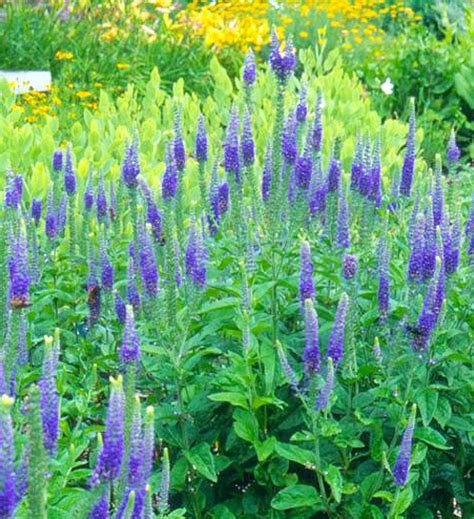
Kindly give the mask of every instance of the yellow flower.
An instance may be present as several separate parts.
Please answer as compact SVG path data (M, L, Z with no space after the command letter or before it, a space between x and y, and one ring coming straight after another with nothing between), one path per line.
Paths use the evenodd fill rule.
M76 94L77 97L81 99L84 99L91 96L92 95L91 92L85 91L78 91Z
M33 116L27 116L26 119L27 122L32 123L37 122L37 117Z
M356 36L355 38L354 36L354 41L356 44L360 44L363 40L362 37L358 36Z
M73 53L72 53L68 51L57 51L55 55L55 59L59 61L66 60L72 60L74 57Z
M304 39L308 38L309 34L307 31L304 30L299 32L299 36Z
M349 43L347 42L343 44L342 47L347 50L350 50L352 47L353 46Z
M130 65L126 63L117 63L116 66L119 70L126 70L130 68Z
M94 83L94 87L99 89L103 87L103 84L99 82L95 82L97 83Z

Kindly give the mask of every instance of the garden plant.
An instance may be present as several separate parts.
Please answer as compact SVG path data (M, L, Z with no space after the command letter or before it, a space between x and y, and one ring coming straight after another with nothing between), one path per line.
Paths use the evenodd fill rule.
M99 88L96 107L81 107L76 118L66 123L48 114L40 125L23 120L14 94L6 83L0 84L0 156L2 203L0 214L0 516L6 518L332 518L424 518L473 517L474 417L474 177L450 127L432 158L423 155L424 128L417 126L416 98L407 99L407 121L379 116L363 84L344 69L344 60L337 52L323 62L313 48L296 51L290 39L282 41L272 32L267 63L257 67L255 53L247 51L239 75L232 80L215 55L209 57L210 92L204 97L190 91L183 79L163 85L157 68L139 88L129 84L118 98Z

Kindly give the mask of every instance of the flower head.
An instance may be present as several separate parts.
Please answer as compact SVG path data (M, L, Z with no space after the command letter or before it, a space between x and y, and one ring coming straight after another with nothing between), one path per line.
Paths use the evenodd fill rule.
M175 113L174 128L173 153L174 160L177 168L180 173L184 169L186 157L181 125L181 112L177 109Z
M171 144L168 143L166 150L166 164L165 171L162 178L162 196L165 201L169 200L174 198L176 194L178 185L178 179L176 166L172 152Z
M197 230L194 222L192 222L189 231L188 242L186 248L184 261L186 274L195 286L202 288L205 286L207 274L206 261L206 252L203 245L201 235Z
M441 157L438 153L436 156L435 176L435 180L432 197L433 203L433 223L435 228L440 226L443 218L444 204L444 195L442 181L442 170Z
M86 211L90 211L92 208L94 201L94 191L91 171L88 176L87 181L86 187L83 196L83 201L84 207Z
M394 88L394 86L390 78L388 76L383 83L381 85L381 89L384 94L388 96L393 94Z
M56 451L58 435L59 435L59 399L56 384L56 370L57 358L53 343L53 337L45 337L42 376L39 382L40 396L40 406L42 422L44 445L51 455Z
M309 243L305 240L301 242L300 259L300 264L299 287L300 302L303 309L306 300L308 299L312 300L315 296L315 292L313 280L313 266L311 258L311 252Z
M16 476L14 468L14 441L11 414L11 407L14 400L5 394L0 397L0 451L2 454L0 457L0 516L7 518L12 517L17 503L16 494Z
M283 157L286 164L294 164L296 160L298 152L297 144L296 127L296 122L295 113L291 112L286 119L282 134L282 145L281 143Z
M76 175L73 164L71 148L68 146L66 153L66 160L64 170L64 185L66 193L70 196L75 195L77 187Z
M313 149L318 152L321 150L322 140L323 134L322 117L323 99L322 94L319 90L317 97L315 112L312 131L312 141Z
M11 239L8 262L9 280L9 301L12 309L19 309L27 307L30 303L29 292L30 284L31 280L29 275L28 262L28 247L25 228L21 225L16 236L12 236Z
M55 208L54 210L53 192L49 191L47 199L47 203L45 221L45 232L46 236L50 239L54 239L58 233L58 229Z
M13 175L10 171L7 179L5 189L5 207L16 209L20 206L23 190L23 179L21 175Z
M349 299L347 294L343 293L340 299L337 309L335 319L329 341L327 351L327 357L332 359L336 367L343 358L345 331L346 320L349 304Z
M307 299L305 302L305 346L303 358L306 376L307 376L319 371L320 367L320 354L318 332L318 324L317 315L311 300Z
M42 210L42 203L41 199L37 198L33 198L31 202L30 214L36 226L38 226L41 218Z
M140 167L138 153L138 148L139 144L137 135L135 135L131 142L129 142L126 148L125 155L122 164L122 179L124 183L129 189L133 189L137 187L138 183L138 177L140 173Z
M306 84L302 84L300 91L299 99L298 103L296 107L296 119L299 124L305 123L307 116L307 88Z
M243 128L241 140L241 145L242 157L244 166L248 166L254 163L255 159L255 146L252 131L251 120L249 111L246 109L243 120Z
M255 57L252 49L249 49L244 59L242 74L243 81L247 87L251 87L255 83L256 77L256 68Z
M272 175L273 164L272 166L272 150L271 141L269 141L266 150L265 154L262 174L261 187L261 193L263 201L265 202L269 199Z
M356 276L358 268L358 257L352 254L344 254L343 258L342 267L342 273L344 278L349 281L353 279Z
M238 134L239 126L239 116L236 107L234 106L231 112L224 145L224 168L226 173L234 175L237 183L240 184L240 171L239 148Z
M336 239L337 245L342 248L345 249L349 248L350 244L349 223L349 208L346 194L342 186L339 188L338 207L337 228Z
M451 168L456 165L459 160L461 153L459 148L456 142L456 135L453 129L450 134L450 138L448 143L447 156L448 164Z
M330 356L327 361L327 369L326 380L316 400L315 405L316 410L323 410L327 408L329 404L330 398L333 390L334 384L334 369L333 360Z
M414 101L412 98L411 103L411 109L409 121L409 129L407 137L405 153L400 181L400 193L406 196L410 196L413 180L415 163L416 143L416 129L415 108Z
M285 45L285 49L283 53L281 51L281 44L275 32L272 31L269 60L270 66L280 81L284 82L292 73L296 65L296 56L291 42L289 39Z
M58 149L53 152L52 161L52 168L54 172L58 172L62 170L63 166L63 153L61 149Z
M151 231L151 225L147 223L146 227L141 224L139 259L142 281L142 285L147 296L153 298L158 292L158 271L154 249L148 232Z
M404 486L408 480L410 463L413 435L415 424L416 410L416 406L414 403L408 424L404 432L399 452L394 465L393 472L394 481L397 486Z
M208 157L208 140L206 131L205 120L203 114L201 113L198 120L198 126L195 139L195 150L196 160L201 163L207 161Z

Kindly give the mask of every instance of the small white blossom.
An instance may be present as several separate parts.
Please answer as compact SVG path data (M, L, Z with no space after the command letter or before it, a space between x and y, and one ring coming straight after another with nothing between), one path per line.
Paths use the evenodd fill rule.
M385 95L392 95L394 90L394 86L390 78L388 76L385 81L381 84L381 89Z

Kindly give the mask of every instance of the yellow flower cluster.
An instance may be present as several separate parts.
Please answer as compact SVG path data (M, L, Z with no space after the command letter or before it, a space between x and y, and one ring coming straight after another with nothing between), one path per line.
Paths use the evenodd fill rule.
M237 0L203 4L197 0L195 0L178 14L174 28L179 31L186 32L203 37L206 45L220 49L227 46L245 50L250 46L257 50L269 41L271 28L267 16L270 5L268 1L262 0Z

